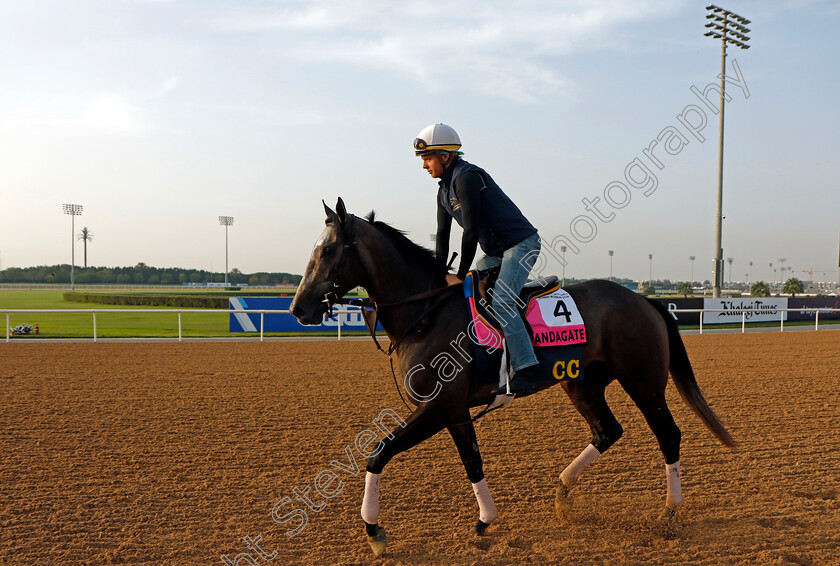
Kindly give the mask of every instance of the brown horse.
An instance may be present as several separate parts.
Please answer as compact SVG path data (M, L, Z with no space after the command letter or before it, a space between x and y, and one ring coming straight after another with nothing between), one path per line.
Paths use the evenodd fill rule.
M411 242L401 232L373 218L362 219L349 214L340 198L334 211L325 205L326 227L316 244L290 310L302 324L318 324L330 305L356 286L362 286L379 306L378 315L396 353L406 393L417 408L402 426L386 439L380 451L367 460L365 491L361 512L372 549L377 556L385 550L385 530L378 525L380 473L392 458L446 428L455 442L478 501L480 517L472 531L481 536L497 514L484 475L470 409L491 403L493 384L477 387L473 378L475 347L467 333L469 323L466 299L461 292L443 293L434 290L445 288L446 266L428 250ZM584 316L588 340L583 349L584 380L559 382L592 431L592 441L562 473L557 493L558 513L583 470L622 436L623 430L605 401L605 387L616 379L640 410L657 439L665 460L667 488L665 516L671 520L682 501L679 464L681 434L666 404L665 392L669 371L682 398L725 446L733 446L733 440L706 402L698 386L674 319L660 303L648 300L614 283L598 280L566 287Z

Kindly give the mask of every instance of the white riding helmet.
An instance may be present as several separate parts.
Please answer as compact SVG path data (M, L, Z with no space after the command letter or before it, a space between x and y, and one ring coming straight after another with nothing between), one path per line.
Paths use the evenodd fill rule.
M414 141L414 147L416 155L422 155L429 152L440 151L443 153L456 152L459 156L463 153L458 151L461 147L461 141L456 131L451 127L442 123L428 125L419 133Z

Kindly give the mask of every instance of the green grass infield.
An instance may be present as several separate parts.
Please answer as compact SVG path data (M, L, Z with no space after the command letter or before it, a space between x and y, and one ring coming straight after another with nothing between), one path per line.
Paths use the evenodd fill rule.
M0 324L5 328L4 309L42 309L53 310L80 309L111 310L115 309L138 311L117 313L97 312L96 317L96 334L98 338L136 337L141 338L178 338L178 311L183 309L177 308L119 305L71 302L63 300L63 293L67 290L18 290L0 289ZM39 327L38 338L93 338L93 314L87 313L9 313L9 327L24 323ZM222 310L218 312L202 313L181 312L181 336L186 337L222 337L259 336L259 332L229 332L229 312ZM336 330L300 333L288 332L265 332L265 336L319 335L324 336L338 335ZM343 330L342 335L366 335L366 332ZM219 296L242 296L222 291L212 293ZM148 313L149 308L171 311L166 313ZM279 295L281 293L268 290L263 296ZM96 290L89 293L109 293L104 290ZM135 293L151 293L147 291L131 290ZM22 337L35 339L34 333ZM168 294L180 295L181 291L174 291ZM113 292L123 294L122 289ZM167 294L161 291L155 294Z

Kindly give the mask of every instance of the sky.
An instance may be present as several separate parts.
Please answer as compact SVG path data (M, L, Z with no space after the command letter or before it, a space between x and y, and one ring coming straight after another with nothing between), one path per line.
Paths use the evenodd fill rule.
M230 269L302 273L323 225L322 198L332 207L340 195L355 215L376 209L378 218L408 232L414 241L433 248L437 183L424 172L412 148L413 139L428 123L445 122L460 132L465 159L486 169L538 229L547 249L568 239L566 277L609 277L611 249L614 275L636 279L711 280L714 253L718 147L717 92L707 90L708 105L694 93L719 82L721 42L705 36L706 3L691 1L451 1L447 2L208 0L0 1L0 268L49 265L71 261L71 234L86 226L95 238L87 245L90 266L152 265L225 271L225 230L217 216L234 216L228 235ZM731 1L722 6L750 20L750 50L728 49L724 148L723 243L727 280L772 280L781 257L793 275L808 281L807 269L837 270L840 240L837 150L840 146L839 2L817 1ZM65 202L84 206L73 227L61 207ZM543 273L561 273L560 261L546 252ZM838 280L838 273L814 273L814 280ZM451 249L458 249L461 231L454 226ZM82 242L76 242L76 265L82 264Z

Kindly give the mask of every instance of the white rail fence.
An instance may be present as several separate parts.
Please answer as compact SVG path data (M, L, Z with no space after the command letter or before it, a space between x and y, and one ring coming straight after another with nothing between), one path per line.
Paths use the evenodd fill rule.
M784 331L785 319L785 313L790 312L797 312L801 313L814 312L815 316L814 325L814 330L819 330L819 318L820 312L840 312L839 308L819 307L800 307L792 308L776 309L779 314L780 332ZM731 313L732 309L672 309L668 312L677 313L700 313L699 332L703 335L704 327L704 315L706 312L719 313ZM753 314L765 314L753 309L743 309L741 312L741 332L746 333L747 317ZM765 323L770 321L762 320L755 323ZM721 326L717 323L712 326ZM730 321L725 324L732 324ZM707 323L706 326L711 326Z
M11 338L11 332L10 319L12 314L67 313L83 313L92 315L93 331L93 342L99 338L97 331L97 314L131 313L136 314L140 313L147 314L157 313L176 314L178 322L178 342L183 340L182 314L186 313L191 314L201 313L221 315L240 314L244 311L211 309L38 309L6 309L0 311L5 317L5 341L9 342ZM779 330L783 332L785 324L785 312L814 312L814 330L819 330L819 316L821 312L839 312L839 308L813 307L801 307L797 308L776 309L779 313ZM670 313L700 313L700 334L704 333L704 325L703 320L705 312L731 312L731 309L671 309ZM260 314L260 341L264 341L264 326L265 314L291 314L289 310L255 310L247 310L247 314ZM341 340L342 332L342 315L352 312L359 312L355 309L351 309L335 307L337 322L337 340ZM741 332L746 333L747 315L758 312L750 309L744 309L741 314ZM706 327L710 326L707 322Z
M10 318L12 314L43 314L48 313L52 314L77 313L91 314L93 326L93 341L97 341L98 337L97 328L97 314L132 313L136 315L140 313L145 314L177 314L178 326L178 341L183 341L183 334L182 313L193 314L199 313L220 315L243 314L260 314L260 341L264 341L265 314L291 314L288 309L274 310L250 310L246 311L238 310L204 309L144 309L10 309L0 310L5 316L5 341L9 343L11 336ZM359 311L342 307L334 307L337 320L337 339L341 341L342 323L342 315ZM301 332L306 335L306 330Z

